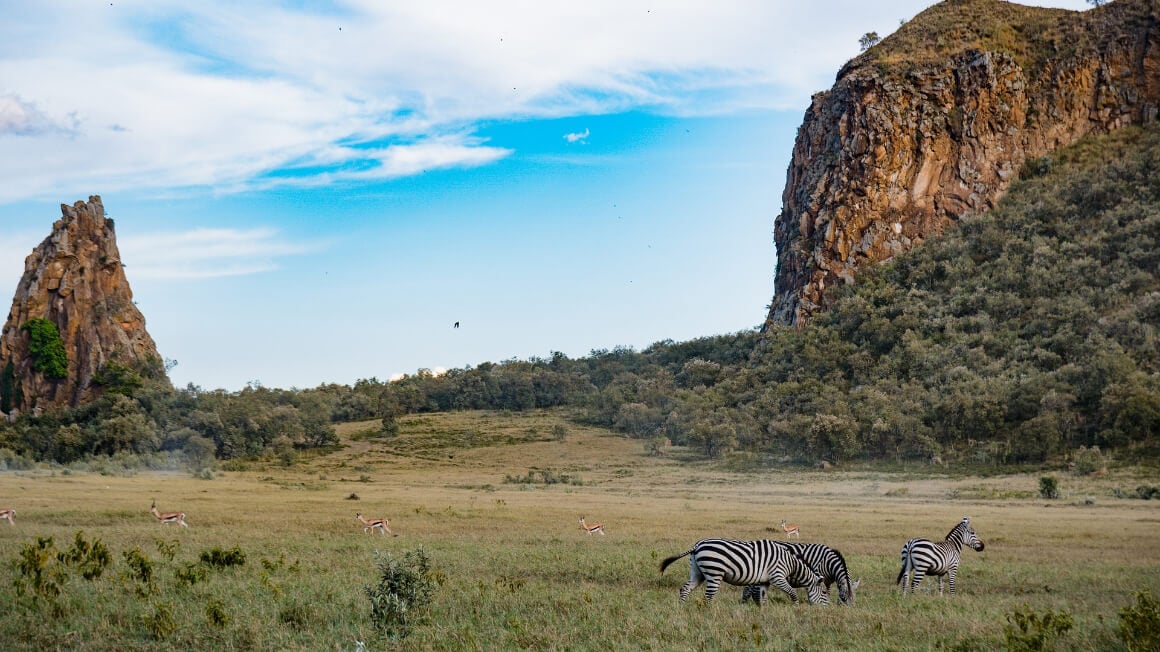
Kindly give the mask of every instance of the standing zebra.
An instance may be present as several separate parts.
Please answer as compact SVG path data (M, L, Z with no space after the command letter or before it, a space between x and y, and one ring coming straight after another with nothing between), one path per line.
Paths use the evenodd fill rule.
M817 604L826 599L822 582L800 555L772 540L743 541L726 539L706 539L698 542L690 549L682 553L665 559L660 566L661 574L673 562L690 554L690 579L680 589L680 599L683 603L692 591L704 581L706 602L713 601L722 580L732 585L771 584L787 594L795 604L798 599L788 577L804 578L810 603Z
M827 604L830 585L837 584L840 604L850 606L854 604L855 592L859 585L859 581L852 581L845 561L840 552L825 545L813 543L804 544L778 541L779 544L795 552L802 557L814 572L820 576L826 587ZM752 600L761 603L765 587L758 585L749 585L743 592L742 600ZM796 584L791 580L792 586L806 586Z
M907 592L908 584L912 594L924 575L936 575L938 582L939 595L943 593L942 576L948 576L950 594L955 594L955 585L961 550L964 545L980 552L984 550L984 543L969 524L969 517L965 517L946 536L945 541L936 543L924 538L915 538L906 542L901 551L901 569L895 584L902 583L903 594Z

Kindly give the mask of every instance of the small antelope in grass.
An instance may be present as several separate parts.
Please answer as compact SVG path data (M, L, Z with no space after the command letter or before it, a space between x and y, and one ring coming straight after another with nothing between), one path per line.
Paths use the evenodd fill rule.
M151 505L150 513L158 519L161 524L174 523L178 524L184 527L189 527L185 521L185 512L175 512L159 513L156 508L155 498Z
M604 527L604 523L587 524L584 517L580 517L579 522L582 528L590 535L597 533L603 536L605 535Z
M356 519L364 525L364 533L370 532L378 528L385 537L389 532L393 536L395 536L389 527L389 520L385 519L364 519L360 513L356 513Z
M798 525L794 524L788 524L784 519L780 523L780 527L784 530L787 535L787 539L791 535L800 539L800 529Z
M16 513L16 509L0 509L0 519L7 519L10 523L10 525L14 525L14 517Z

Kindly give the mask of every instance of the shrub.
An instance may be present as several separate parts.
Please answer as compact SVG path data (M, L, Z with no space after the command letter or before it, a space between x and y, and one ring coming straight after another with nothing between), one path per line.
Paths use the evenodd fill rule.
M222 569L232 566L241 566L245 564L246 560L246 555L238 546L234 546L231 550L224 550L216 546L214 548L200 552L200 559L201 563L213 568Z
M1149 591L1145 590L1137 594L1137 602L1135 606L1128 605L1119 611L1120 627L1120 634L1129 652L1133 652L1160 649L1160 601L1153 597Z
M63 567L52 537L37 537L36 541L22 547L15 565L21 576L14 581L19 597L29 592L34 603L39 599L44 599L52 605L61 592L61 588L68 578L67 573Z
M1012 652L1032 652L1050 650L1053 639L1064 634L1072 628L1074 621L1070 614L1062 610L1057 613L1049 609L1042 614L1037 614L1026 605L1007 615L1008 624L1003 626L1008 650Z
M198 563L190 563L175 569L175 577L179 583L191 587L200 582L205 581L208 577L208 569L204 564Z
M153 611L144 617L144 623L146 628L155 638L159 640L167 638L173 634L177 629L177 625L173 615L172 608L168 603L158 603L153 606Z
M137 546L132 549L122 552L122 556L129 568L124 574L125 579L134 582L134 590L140 597L153 592L154 588L153 581L153 563L141 551Z
M222 628L229 624L230 618L223 602L220 599L212 598L207 602L205 611L207 620L209 624L217 628Z
M1058 480L1053 476L1044 476L1040 478L1039 487L1039 493L1042 498L1049 499L1058 499L1060 496L1058 485Z
M1078 475L1087 475L1093 473L1106 471L1108 461L1108 456L1101 452L1099 446L1094 446L1090 447L1080 447L1072 454L1073 472Z
M30 338L29 351L33 361L33 368L51 379L63 379L67 377L68 369L68 358L56 324L46 319L40 318L32 318L22 325L21 329L29 332Z
M409 634L411 628L420 621L433 596L437 582L430 559L422 548L404 552L402 558L395 558L388 552L383 554L377 563L379 574L378 584L374 586L365 586L364 590L371 602L371 617L373 626L393 637L403 638Z
M84 539L82 531L78 531L75 536L74 545L66 552L60 554L60 560L78 569L84 579L92 581L100 577L112 562L112 556L108 548L100 539L96 539L91 543Z

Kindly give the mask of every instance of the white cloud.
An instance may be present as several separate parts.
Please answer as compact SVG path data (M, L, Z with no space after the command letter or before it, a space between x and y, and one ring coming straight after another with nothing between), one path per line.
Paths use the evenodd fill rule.
M277 177L277 184L314 185L346 180L383 179L440 167L484 165L509 153L463 138L479 120L574 116L641 109L677 115L719 114L748 109L805 108L811 94L831 85L835 69L858 52L858 36L873 29L884 35L928 5L928 0L793 2L786 0L674 0L663 3L629 0L529 3L518 0L384 3L379 0L345 0L324 10L276 0L239 3L223 0L176 4L142 0L79 4L69 0L39 0L35 3L8 3L0 35L0 172L0 202L132 189L161 191L191 187L230 192L270 183L271 173L309 161L330 164ZM1060 0L1044 4L1084 9L1081 0ZM43 34L68 34L68 38L46 39Z
M587 128L582 132L576 132L565 134L564 139L571 143L575 143L579 142L584 143L590 134L590 130Z
M253 229L199 229L182 232L156 233L122 237L118 245L125 260L131 261L131 272L134 279L193 279L245 275L278 269L277 258L306 253L312 247L280 239L277 231L266 228Z
M21 136L32 136L49 133L61 133L68 134L75 131L75 124L68 125L57 123L37 108L33 103L27 102L15 94L0 95L0 135L7 134Z

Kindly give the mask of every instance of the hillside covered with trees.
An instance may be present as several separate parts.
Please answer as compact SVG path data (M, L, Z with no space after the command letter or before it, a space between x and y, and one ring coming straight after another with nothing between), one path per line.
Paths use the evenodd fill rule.
M574 359L562 355L482 364L437 375L424 370L393 383L370 378L353 384L285 390L252 386L235 393L189 386L175 391L143 370L122 369L102 398L81 408L28 416L0 426L0 465L16 466L34 461L72 462L112 455L205 468L214 460L274 456L290 462L298 450L327 448L337 442L333 423L380 418L388 437L400 416L422 412L487 409L517 411L569 405L576 420L606 426L659 447L663 442L691 446L709 459L739 452L760 463L866 460L931 460L972 464L1038 463L1064 459L1081 447L1097 446L1125 460L1157 459L1160 446L1160 124L1095 137L1028 164L996 210L966 218L940 236L859 277L858 283L833 289L832 307L801 329L782 327L655 344L642 351L617 347Z

